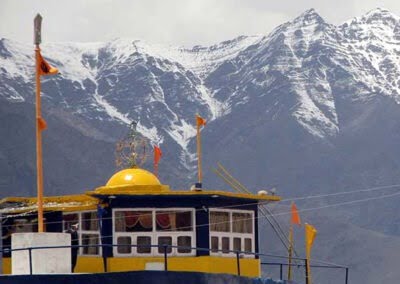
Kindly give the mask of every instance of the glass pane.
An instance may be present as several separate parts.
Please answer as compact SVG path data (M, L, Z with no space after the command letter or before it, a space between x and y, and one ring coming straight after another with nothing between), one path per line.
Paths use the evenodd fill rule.
M82 234L82 245L87 246L82 248L82 254L91 255L95 255L99 254L99 247L97 246L99 243L99 235L95 234Z
M79 218L77 213L73 213L75 214L63 214L63 220L64 226L63 230L65 231L71 228L72 225L80 223L79 222Z
M187 236L181 236L177 238L178 249L178 253L190 253L191 251L190 246L191 248L191 237Z
M11 228L12 233L32 232L38 231L37 230L37 225L36 220L30 220L23 218L19 219L15 219Z
M244 241L244 251L248 252L252 252L252 240L249 238L245 238Z
M218 237L211 237L211 251L214 252L218 252Z
M233 226L232 228L234 233L252 233L252 225L253 223L252 214L248 213L232 213L232 222Z
M171 253L172 251L172 247L170 247L172 244L172 238L170 237L158 237L158 246L159 244L158 251L160 253L164 253L164 249L163 245L168 245L170 246L166 248L167 253Z
M117 245L119 245L117 248L117 252L121 254L130 254L132 250L132 248L130 245L132 244L131 239L131 237L118 237L117 240Z
M234 238L233 241L233 250L237 251L241 251L241 238Z
M82 213L81 224L81 230L92 231L98 231L98 219L96 210L91 212L86 212Z
M137 253L151 253L151 237L144 236L141 236L137 237Z
M210 231L225 232L230 232L230 221L229 212L217 212L214 211L210 212Z
M222 237L222 252L225 253L229 253L230 246L229 245L230 241L229 237Z
M152 231L153 227L152 212L146 211L115 211L115 232L135 232Z
M156 211L156 217L157 231L193 231L192 224L192 212L190 211L173 212L169 211Z

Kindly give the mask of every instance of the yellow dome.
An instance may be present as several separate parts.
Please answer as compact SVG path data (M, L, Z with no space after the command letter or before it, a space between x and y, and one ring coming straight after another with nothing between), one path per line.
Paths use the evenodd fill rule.
M108 181L106 186L113 186L134 185L160 185L161 183L155 175L148 171L138 168L128 168L130 169L125 169L118 172L113 175Z

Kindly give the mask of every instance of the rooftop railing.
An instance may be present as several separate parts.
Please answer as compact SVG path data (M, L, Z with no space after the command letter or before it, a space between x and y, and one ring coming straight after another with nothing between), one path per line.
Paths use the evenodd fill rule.
M182 256L169 256L169 251L174 248L179 249L212 252L221 252L226 256L228 253L236 257L237 275L241 276L241 259L246 255L252 255L261 259L263 257L289 260L287 256L271 254L250 252L237 250L215 249L195 247L181 246L162 244L164 245L151 245L119 244L99 244L97 245L80 245L58 246L43 246L20 248L10 249L12 248L6 248L0 249L1 254L5 253L9 254L14 251L28 251L29 259L29 271L31 275L33 274L32 253L35 250L51 249L82 248L94 248L92 247L100 248L113 247L148 248L154 248L162 249L163 253L164 270L168 272L168 257L184 257ZM344 270L344 283L348 284L349 274L349 267L333 264L326 265L324 264L311 264L310 267L316 268ZM281 280L284 280L283 268L289 266L289 264L284 262L273 262L261 261L261 266L274 266L279 267L279 276ZM290 265L294 267L307 267L308 261L306 258L292 257L292 261L296 263ZM106 259L109 257L103 257L104 272L107 272L107 263ZM307 274L307 270L305 269L304 279L306 284L309 284L309 277Z

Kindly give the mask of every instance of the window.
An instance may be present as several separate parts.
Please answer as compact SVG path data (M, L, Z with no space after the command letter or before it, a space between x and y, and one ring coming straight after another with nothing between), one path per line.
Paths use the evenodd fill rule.
M156 219L157 231L192 231L192 212L188 211L179 212L163 211L156 211Z
M167 245L166 250L168 254L172 252L172 247L170 247L172 244L172 238L170 237L158 237L158 251L161 255L161 253L165 253L165 249L164 245Z
M235 233L252 233L253 225L253 219L251 214L249 213L241 213L233 212L232 215L232 227L233 225L232 231Z
M241 238L237 238L237 237L233 239L233 250L241 250Z
M69 229L75 224L79 224L79 214L77 213L70 213L68 214L63 214L63 230L65 231Z
M230 240L230 238L228 237L222 237L222 252L225 253L229 253L230 245L229 246Z
M87 211L83 212L63 213L63 227L64 231L70 229L72 225L79 224L78 234L79 238L79 245L85 246L79 248L79 255L97 255L101 254L101 248L99 247L100 241L99 222L96 211Z
M97 231L98 229L98 221L97 212L91 211L93 212L84 212L80 214L82 214L81 223L81 229L84 231Z
M152 212L146 211L116 211L114 221L115 219L115 232L150 232L153 230L152 217Z
M14 232L13 233L32 232L36 232L38 227L37 222L36 220L30 220L23 218L16 218L18 219L14 219L12 228L10 229Z
M243 252L243 257L254 257L254 254L246 254L246 252L254 252L254 212L247 210L237 210L215 209L210 209L209 219L210 217L210 243L211 255L232 256L237 251Z
M132 250L131 243L132 245L132 242L131 237L118 237L117 240L117 244L119 245L117 248L118 253L123 254L130 254Z
M192 244L191 243L191 239L193 239L189 236L180 236L177 238L178 242L178 252L181 253L190 253L191 251Z
M245 238L244 243L244 251L249 252L253 251L252 250L252 239L249 238Z
M212 236L211 239L211 252L219 253L218 252L218 247L219 249L218 241L218 237L214 236Z
M137 252L143 254L147 254L151 253L151 237L142 236L138 236L140 237L137 237Z
M214 211L210 212L210 231L223 232L230 232L230 219L229 212L225 212Z
M132 249L128 251L122 249L114 248L114 253L116 256L141 255L145 256L152 255L160 256L164 254L164 246L167 245L167 253L171 255L194 255L196 251L191 249L192 245L195 241L194 209L171 208L165 209L147 209L113 209L114 233L114 243L119 244L123 244L128 238L132 241L131 245Z
M99 253L99 238L97 234L82 234L81 237L81 242L84 247L82 247L82 254L85 255L98 255Z

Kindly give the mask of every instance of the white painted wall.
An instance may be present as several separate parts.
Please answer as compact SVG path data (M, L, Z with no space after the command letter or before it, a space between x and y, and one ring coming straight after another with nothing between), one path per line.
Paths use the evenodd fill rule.
M71 273L71 248L58 248L56 249L36 249L32 250L32 274L58 274ZM67 246L71 246L71 235L67 233L14 233L12 236L12 249L34 247ZM30 274L29 255L28 250L22 250L20 251L12 251L12 275L21 274Z

